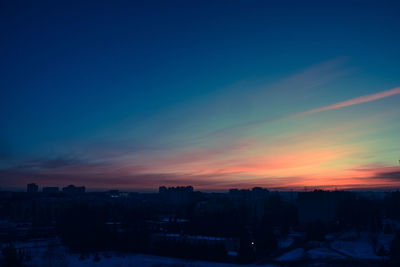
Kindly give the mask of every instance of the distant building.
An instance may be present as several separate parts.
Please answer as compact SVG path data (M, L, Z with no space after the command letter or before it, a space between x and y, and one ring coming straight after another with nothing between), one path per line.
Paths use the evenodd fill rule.
M31 184L27 184L27 192L30 193L37 193L39 188L37 184L33 183L29 183Z
M311 192L299 192L297 201L298 215L299 221L302 223L306 222L310 222L318 220L326 222L332 221L336 216L338 204L339 202L349 198L352 194L351 192L337 191L331 191L315 190Z
M78 194L85 193L85 188L84 186L80 186L68 185L67 187L63 187L62 191L65 193L70 194Z
M230 189L229 192L228 196L230 200L235 201L244 202L242 201L250 202L248 201L253 202L259 200L263 200L269 197L269 192L267 189L259 187L255 187L251 190L245 189Z
M122 193L118 190L108 190L106 194L112 198L118 198L122 196Z
M58 193L59 191L59 187L43 187L42 192L45 193Z
M271 196L268 189L259 187L255 187L250 190L246 189L230 189L228 194L228 198L236 205L246 205L248 208L250 216L256 220L260 220L264 216L265 206L265 201Z
M174 205L185 205L189 204L192 199L193 195L193 187L191 186L184 186L172 187L166 188L165 186L161 186L160 188L159 186L159 194L160 196L166 203Z

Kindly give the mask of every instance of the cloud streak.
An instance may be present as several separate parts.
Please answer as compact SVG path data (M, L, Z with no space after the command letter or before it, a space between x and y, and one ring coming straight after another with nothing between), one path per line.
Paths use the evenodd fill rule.
M346 107L360 104L369 102L396 95L400 94L400 87L399 87L392 89L373 94L358 97L348 100L340 102L330 105L315 109L310 110L303 112L298 113L295 115L307 115L321 112L325 111L338 109Z
M330 105L318 108L299 112L281 116L267 118L265 119L249 121L244 123L237 124L232 126L219 129L206 134L200 137L201 140L207 139L213 136L218 135L226 134L232 132L247 130L248 131L250 127L260 125L266 123L276 122L288 119L309 115L326 111L338 109L351 106L374 101L396 95L400 95L400 86L392 89L380 92L373 94L366 95L354 98L344 101L335 103Z

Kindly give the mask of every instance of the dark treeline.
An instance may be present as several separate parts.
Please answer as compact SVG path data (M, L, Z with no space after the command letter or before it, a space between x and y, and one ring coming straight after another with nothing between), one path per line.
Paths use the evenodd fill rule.
M388 224L383 223L384 219L400 220L400 192L387 193L383 198L369 197L350 192L336 191L319 191L295 193L284 195L258 188L251 190L232 190L226 194L206 194L194 191L189 187L183 188L161 189L158 194L123 194L119 192L74 194L70 195L64 193L44 194L11 193L6 196L1 194L0 219L22 223L30 222L31 227L25 237L47 237L58 236L71 251L82 255L105 251L114 251L155 254L164 256L227 262L247 263L267 261L280 250L277 241L295 231L306 234L295 240L294 246L300 246L309 241L322 241L327 234L349 231L376 233L380 231L396 234L389 251L379 247L375 248L378 255L386 256L387 264L399 262L400 248L400 235ZM11 245L3 250L3 261L18 262L18 255ZM0 236L2 243L12 243L21 238L18 232L9 231Z

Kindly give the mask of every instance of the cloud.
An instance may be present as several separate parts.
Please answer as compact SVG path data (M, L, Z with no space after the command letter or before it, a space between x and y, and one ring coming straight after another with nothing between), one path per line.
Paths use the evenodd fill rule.
M47 168L22 169L18 168L0 169L0 184L9 188L23 187L28 183L35 182L42 186L64 186L69 184L84 185L91 189L111 189L109 188L132 190L155 190L159 186L191 185L200 190L226 190L230 188L249 188L257 186L283 190L303 190L305 186L309 188L340 189L360 189L395 188L400 186L400 167L391 167L376 165L358 169L352 169L347 172L340 170L333 171L328 168L325 173L322 168L316 175L307 175L296 168L295 172L283 172L279 175L281 168L294 167L284 164L280 166L270 166L288 161L283 154L283 158L264 159L268 166L262 166L267 171L259 173L253 169L260 166L247 166L239 165L237 170L223 170L214 169L209 172L172 171L168 172L159 168L149 169L136 166L105 163L106 164L96 164L82 162L78 164L60 164L56 162L49 164ZM321 165L312 158L321 159L321 154L309 153L314 156L299 165ZM274 172L274 167L278 168L278 173ZM331 156L321 161L329 160ZM54 166L62 166L57 168Z
M373 94L366 95L350 99L345 101L339 102L326 106L322 107L301 112L295 113L289 115L271 118L265 120L255 121L245 124L247 125L264 123L286 119L293 118L301 116L309 115L325 111L333 110L351 106L360 104L374 101L392 96L400 94L400 87L396 87L396 88L380 92ZM240 125L241 128L245 125ZM238 127L240 126L235 126Z
M398 182L400 182L400 171L394 171L396 172L392 172L380 173L378 177L383 178L381 179L386 179Z
M326 111L338 109L351 106L369 102L374 101L396 95L400 94L400 87L380 92L373 94L366 95L354 98L322 107L305 111L294 113L287 115L277 116L259 120L255 120L243 123L238 124L213 131L201 137L201 139L207 139L213 136L217 135L226 134L235 131L240 131L249 130L253 126L257 126L261 124L275 122L284 120L313 114Z
M347 100L323 107L295 114L296 115L307 115L325 111L337 109L369 102L396 95L400 94L400 87L380 92L374 94L366 95Z
M400 185L400 166L394 166L390 167L382 166L377 165L376 167L372 166L371 167L366 169L362 169L361 171L367 171L371 172L372 179L373 178L378 180L387 181L385 182L399 183Z
M246 127L266 121L280 119L279 115L288 112L292 113L298 110L293 110L299 102L304 102L327 90L328 84L348 74L352 69L344 65L346 58L337 58L298 70L288 76L280 77L276 80L267 75L260 79L245 79L210 93L185 101L157 114L148 124L152 126L146 136L157 135L155 139L180 144L198 144L216 135L223 133L224 136L235 137L248 130Z
M379 189L377 188L386 189L400 189L400 166L389 166L382 164L374 164L359 168L354 169L349 172L352 177L344 178L350 181L354 181L354 184L348 186L352 188L356 188L360 187L372 189Z
M52 158L45 158L30 160L24 162L16 167L16 169L39 169L43 170L48 169L53 169L79 165L86 164L87 162L83 160L76 157L70 156L62 157L64 156L58 156L60 157Z

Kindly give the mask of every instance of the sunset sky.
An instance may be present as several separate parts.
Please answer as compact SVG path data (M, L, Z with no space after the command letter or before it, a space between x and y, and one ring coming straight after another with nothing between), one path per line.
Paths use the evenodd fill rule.
M0 5L1 56L0 71L0 188L5 189L22 189L31 181L43 186L85 185L89 190L111 189L151 191L161 186L192 185L195 189L213 191L259 186L280 190L302 190L306 187L328 189L399 189L400 183L400 1L242 1L44 1L2 1Z

